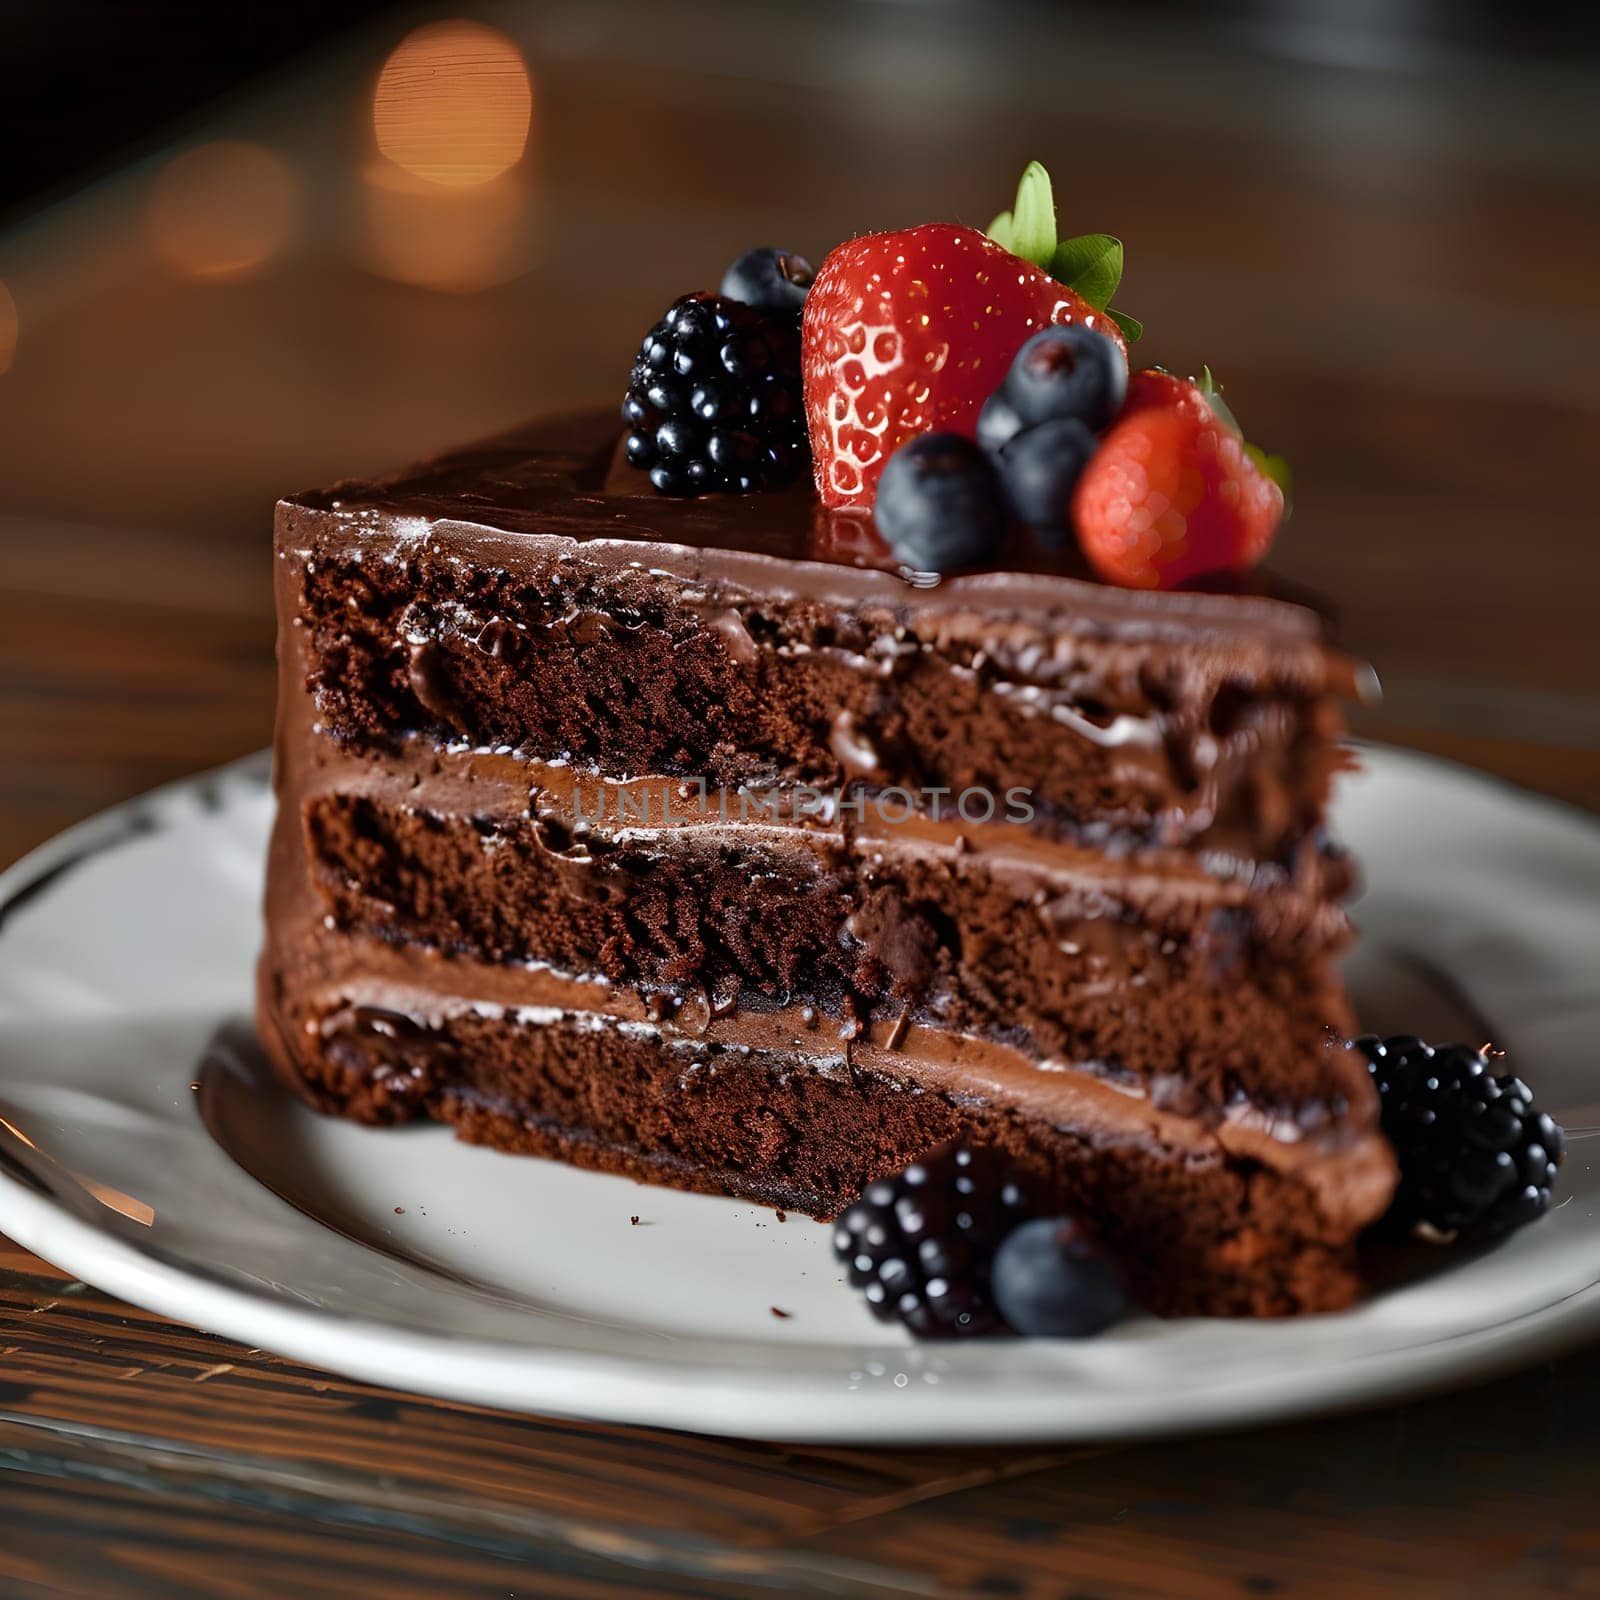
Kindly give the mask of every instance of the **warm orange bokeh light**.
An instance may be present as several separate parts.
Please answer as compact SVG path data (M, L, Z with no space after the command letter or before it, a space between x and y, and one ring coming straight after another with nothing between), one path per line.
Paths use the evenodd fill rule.
M374 162L364 175L364 252L371 267L387 278L421 287L455 293L472 293L519 275L527 268L533 230L527 182L519 173L507 173L473 188L439 186L386 162Z
M292 230L297 206L297 185L285 161L259 145L229 140L203 145L173 158L157 177L151 196L148 218L151 237L163 257L180 272L200 278L240 275L262 264L284 246Z
M412 31L391 53L380 74L374 94L373 122L379 150L402 169L436 184L459 187L484 184L520 161L528 140L532 114L532 87L528 70L514 42L491 27L462 19L429 24Z
M14 358L17 344L19 325L16 303L4 281L0 279L0 375L8 370Z

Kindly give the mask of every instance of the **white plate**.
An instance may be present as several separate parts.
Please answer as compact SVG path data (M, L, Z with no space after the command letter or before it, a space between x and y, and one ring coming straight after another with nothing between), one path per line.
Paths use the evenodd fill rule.
M1555 1213L1486 1255L1443 1255L1349 1313L1274 1323L1133 1320L1095 1341L918 1346L873 1322L832 1263L826 1226L736 1202L692 1196L457 1144L443 1128L373 1131L314 1116L264 1081L249 1052L211 1041L247 1011L269 802L260 758L156 793L70 831L0 878L0 1229L100 1289L250 1344L369 1380L497 1406L745 1435L842 1442L1070 1439L1230 1425L1413 1392L1543 1354L1600 1326L1600 1222L1590 1136L1600 1122L1600 829L1580 815L1437 762L1372 748L1338 798L1336 826L1363 860L1370 889L1358 912L1366 937L1350 973L1368 1026L1501 1042L1573 1136Z

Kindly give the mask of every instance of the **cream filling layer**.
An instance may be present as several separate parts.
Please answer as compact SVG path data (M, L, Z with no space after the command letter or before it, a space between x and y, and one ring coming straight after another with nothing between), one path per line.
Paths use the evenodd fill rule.
M1307 932L1316 942L1339 946L1350 930L1343 908L1275 868L1236 858L1152 848L1124 855L1036 832L1021 821L971 821L913 811L887 819L867 800L844 807L811 803L816 791L792 788L719 794L666 775L613 779L557 762L541 762L503 750L442 747L426 736L415 735L396 759L346 751L321 738L297 789L302 801L326 795L357 795L394 808L510 824L540 813L577 827L571 852L581 859L586 837L617 846L669 847L676 841L785 849L798 847L861 859L937 859L961 872L978 871L1028 903L1040 893L1100 895L1138 909L1246 905L1268 908L1274 926Z
M426 1027L470 1014L519 1027L611 1034L683 1055L686 1072L721 1053L759 1059L767 1064L849 1077L859 1071L877 1072L917 1090L946 1094L960 1101L1006 1105L1062 1131L1104 1144L1131 1141L1159 1145L1184 1160L1205 1164L1252 1163L1303 1183L1329 1218L1373 1214L1386 1202L1393 1172L1388 1148L1373 1130L1353 1128L1332 1115L1316 1126L1245 1102L1229 1108L1218 1122L1208 1123L1155 1106L1144 1085L1108 1076L1098 1063L1040 1060L998 1041L926 1026L885 1021L856 1029L801 1007L715 1015L708 1003L686 1008L670 1018L654 1017L640 994L600 978L559 972L544 965L498 966L460 961L420 950L323 929L316 939L316 976L294 990L307 1032L317 1033L321 1018L348 1005L368 1005L399 1013Z

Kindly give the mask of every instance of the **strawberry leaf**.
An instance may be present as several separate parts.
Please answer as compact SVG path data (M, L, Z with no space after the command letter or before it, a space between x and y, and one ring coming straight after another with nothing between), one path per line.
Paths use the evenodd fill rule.
M1013 209L997 215L986 234L1004 249L1049 273L1115 322L1130 343L1142 337L1143 325L1137 319L1110 308L1109 303L1121 280L1124 256L1122 242L1112 235L1090 234L1058 242L1052 184L1046 169L1038 161L1030 162L1022 175Z
M1057 247L1055 210L1051 181L1043 165L1035 161L1029 163L1019 183L1015 204L1011 215L1013 242L1008 248L1015 254L1041 268L1048 270Z
M1012 211L1005 211L996 216L986 231L988 237L1012 254L1016 254L1015 245L1015 233Z
M1121 280L1124 255L1121 240L1106 234L1089 234L1062 241L1056 246L1049 265L1051 275L1071 288L1097 310L1105 311Z
M1292 489L1293 473L1287 461L1282 455L1268 453L1258 446L1245 442L1243 446L1245 453L1265 476L1278 485L1287 499Z
M1128 342L1136 342L1143 337L1144 326L1139 319L1115 309L1107 308L1106 313L1119 328Z
M1206 365L1202 367L1202 375L1197 386L1213 412L1234 434L1243 439L1243 431L1226 402L1210 368Z

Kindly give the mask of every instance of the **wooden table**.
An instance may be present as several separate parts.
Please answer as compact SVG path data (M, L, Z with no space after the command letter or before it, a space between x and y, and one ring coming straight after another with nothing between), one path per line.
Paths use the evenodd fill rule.
M1124 302L1150 325L1149 355L1181 369L1209 360L1252 429L1295 462L1299 505L1274 564L1339 599L1350 643L1380 665L1389 693L1361 730L1467 761L1600 810L1600 686L1594 628L1600 578L1592 452L1600 427L1600 154L1593 79L1573 63L1500 62L1421 50L1392 61L1365 35L1197 31L1175 19L870 5L778 10L609 0L581 8L508 7L498 17L531 64L535 113L528 156L475 195L440 196L385 169L368 124L373 72L407 24L386 25L214 119L199 135L265 147L268 164L219 169L267 186L257 264L208 276L239 217L207 233L207 186L159 156L0 240L0 862L110 801L265 743L272 696L266 534L277 491L394 462L548 406L615 397L632 343L664 302L754 240L816 251L849 232L944 215L985 222L1029 155L1049 160L1072 227L1119 231L1130 246ZM7 1596L940 1595L1058 1596L1600 1593L1590 1462L1600 1409L1593 1351L1446 1398L1231 1437L1084 1450L878 1451L789 1448L508 1416L353 1384L129 1310L9 1245L0 1259L0 1583ZM443 292L406 280L453 275L474 292Z

